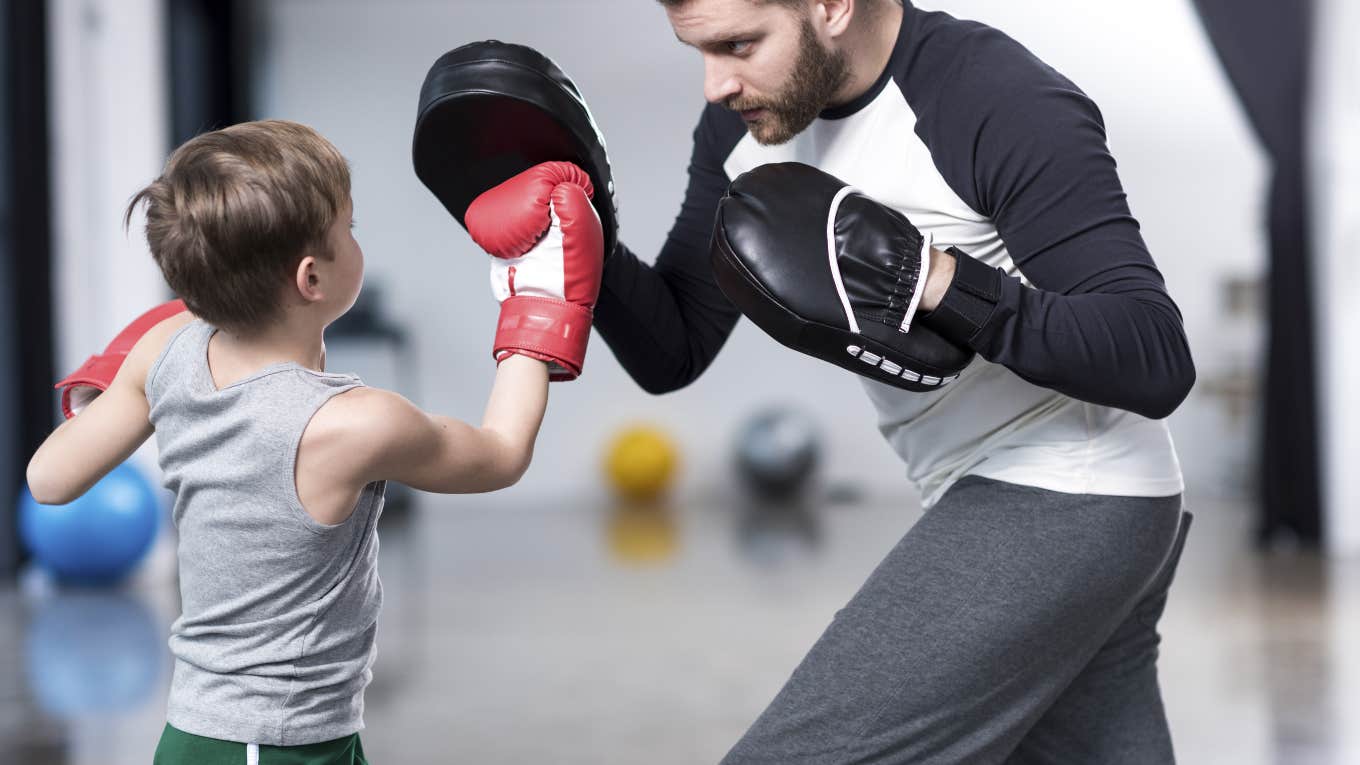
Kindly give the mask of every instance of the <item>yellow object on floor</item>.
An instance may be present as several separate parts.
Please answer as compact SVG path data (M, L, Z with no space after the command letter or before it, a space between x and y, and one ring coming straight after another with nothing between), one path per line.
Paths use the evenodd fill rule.
M621 430L609 444L605 459L606 476L613 490L622 498L634 501L651 501L666 493L672 483L678 464L678 452L672 440L661 429L648 425L638 425Z

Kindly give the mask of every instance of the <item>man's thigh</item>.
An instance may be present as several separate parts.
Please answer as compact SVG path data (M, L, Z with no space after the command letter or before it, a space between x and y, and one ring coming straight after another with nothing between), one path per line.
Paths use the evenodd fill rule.
M1169 553L1180 513L1180 498L1136 498L1062 494L970 476L957 484L906 534L827 629L769 707L725 759L725 763L1001 762L1076 676L1135 605Z
M1170 765L1175 759L1161 695L1156 666L1160 638L1157 628L1193 516L1185 513L1173 554L1137 606L1020 742L1007 765L1062 765L1068 763L1100 763L1104 765Z

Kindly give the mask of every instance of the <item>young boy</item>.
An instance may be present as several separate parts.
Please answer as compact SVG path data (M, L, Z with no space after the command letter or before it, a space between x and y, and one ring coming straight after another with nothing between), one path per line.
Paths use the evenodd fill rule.
M309 127L282 121L246 123L196 137L175 151L159 179L135 196L127 212L146 204L148 242L166 280L190 310L159 322L136 342L106 391L47 438L28 466L29 489L40 503L64 503L76 498L155 433L167 487L174 491L182 610L169 641L176 661L165 726L155 763L365 763L359 736L382 591L376 568L377 528L387 478L440 494L491 491L514 484L527 468L546 403L550 365L559 359L501 327L496 341L498 369L481 427L423 412L396 393L365 387L355 376L325 372L324 329L352 306L362 285L363 255L353 236L349 170L339 151ZM557 206L541 211L546 232L520 260L563 258ZM548 305L561 296L547 294L532 298Z

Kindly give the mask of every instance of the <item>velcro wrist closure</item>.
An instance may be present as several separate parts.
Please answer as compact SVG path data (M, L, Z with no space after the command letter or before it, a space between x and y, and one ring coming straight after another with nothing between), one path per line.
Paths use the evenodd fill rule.
M979 261L952 246L945 251L955 256L956 264L952 281L941 301L929 315L920 318L947 338L961 345L971 346L973 340L989 320L1001 298L1003 272Z
M492 355L499 361L510 353L519 353L551 363L550 379L554 381L572 380L579 376L582 369L592 321L592 311L587 307L565 301L533 296L517 296L506 299L502 304Z

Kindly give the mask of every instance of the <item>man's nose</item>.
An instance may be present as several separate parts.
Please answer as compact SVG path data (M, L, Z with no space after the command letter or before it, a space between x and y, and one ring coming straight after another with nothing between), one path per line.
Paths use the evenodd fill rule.
M708 59L705 63L704 94L706 100L711 103L720 104L741 92L741 86L731 67L721 62Z

